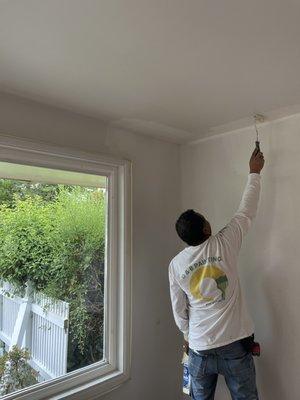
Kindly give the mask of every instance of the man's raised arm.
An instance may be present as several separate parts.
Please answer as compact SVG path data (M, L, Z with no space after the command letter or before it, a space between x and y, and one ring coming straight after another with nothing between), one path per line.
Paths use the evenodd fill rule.
M264 165L264 158L263 153L258 151L255 149L251 156L249 164L250 170L247 183L237 212L231 220L217 235L220 239L225 241L230 247L238 252L241 246L243 237L248 231L252 221L256 215L260 192L260 173Z

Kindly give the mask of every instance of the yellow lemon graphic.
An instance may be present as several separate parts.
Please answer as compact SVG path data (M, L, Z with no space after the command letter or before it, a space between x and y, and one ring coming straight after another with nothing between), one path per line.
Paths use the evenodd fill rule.
M202 266L196 269L192 275L190 281L190 289L191 293L195 298L206 301L212 301L215 299L212 297L207 297L203 296L200 290L201 284L204 279L208 278L213 279L216 283L218 288L222 293L222 299L225 300L225 295L226 289L228 285L228 280L226 274L218 267L214 265L205 265L207 266Z

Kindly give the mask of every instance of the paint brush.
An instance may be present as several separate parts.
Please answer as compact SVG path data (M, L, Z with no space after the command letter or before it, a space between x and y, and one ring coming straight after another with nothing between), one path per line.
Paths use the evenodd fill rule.
M259 114L254 114L253 119L254 117L254 124L256 132L256 138L255 145L257 152L260 152L260 147L259 134L257 126L257 122L261 122L261 123L265 121L265 117L263 115Z

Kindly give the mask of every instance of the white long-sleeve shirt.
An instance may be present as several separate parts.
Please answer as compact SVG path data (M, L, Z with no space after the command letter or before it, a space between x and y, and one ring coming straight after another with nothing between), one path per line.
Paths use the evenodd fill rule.
M246 307L239 280L237 267L238 255L242 242L243 237L247 232L253 219L256 215L260 190L260 175L253 173L248 175L248 181L238 210L229 223L214 236L210 236L208 240L197 246L191 246L186 248L173 258L169 266L169 274L171 301L176 324L188 339L190 348L194 350L203 350L222 346L251 335L254 331L254 325Z

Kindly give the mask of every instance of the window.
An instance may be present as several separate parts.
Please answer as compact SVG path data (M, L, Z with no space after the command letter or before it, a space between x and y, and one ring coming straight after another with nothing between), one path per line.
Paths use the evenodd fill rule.
M2 399L43 400L55 395L57 400L76 395L88 399L112 389L128 378L130 361L131 298L130 189L130 163L80 152L57 149L51 146L26 142L2 137L0 141L0 341L1 348L0 367ZM13 387L15 371L22 372L23 385ZM1 359L3 365L1 374Z

